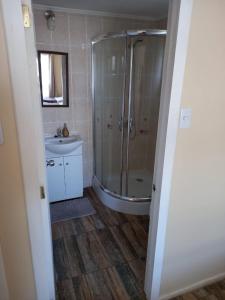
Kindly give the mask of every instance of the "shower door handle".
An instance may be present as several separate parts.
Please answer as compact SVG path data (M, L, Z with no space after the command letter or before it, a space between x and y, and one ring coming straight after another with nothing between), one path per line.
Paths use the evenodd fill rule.
M133 129L134 123L133 118L130 117L129 122L129 132L131 133Z
M122 117L118 122L118 127L119 131L122 131L123 126L123 122Z
M124 129L125 129L129 127L129 128L133 126L133 121L131 120L127 121L129 120L125 120L123 121L122 119L118 121L118 127L121 132L123 128Z

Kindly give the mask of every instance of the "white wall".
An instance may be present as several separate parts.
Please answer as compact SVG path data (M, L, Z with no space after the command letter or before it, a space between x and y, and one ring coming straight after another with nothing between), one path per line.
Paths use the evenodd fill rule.
M225 108L225 37L224 33L225 23L225 2L221 0L194 0L193 12L191 25L190 36L182 97L182 106L192 108L193 112L192 125L190 129L179 129L178 133L172 184L171 201L169 212L161 291L161 296L165 298L173 295L217 279L225 275L225 199L225 120L224 116Z
M0 234L3 260L9 292L10 299L21 299L25 300L42 299L54 299L54 286L49 209L48 198L40 199L40 186L45 187L45 176L44 155L43 136L41 124L41 108L39 100L39 90L36 69L36 52L35 48L33 26L25 29L23 25L22 8L22 3L28 5L31 13L31 4L30 0L13 0L5 1L0 0L2 19L1 34L1 72L0 88L1 92L0 113L5 139L4 143L0 148ZM31 14L31 25L33 22Z
M36 298L32 262L28 232L24 190L20 158L18 145L17 132L14 112L13 99L8 62L2 15L2 3L0 2L0 81L0 91L1 95L0 106L0 118L4 133L4 144L0 146L0 240L6 279L8 286L10 299L15 299L32 300Z

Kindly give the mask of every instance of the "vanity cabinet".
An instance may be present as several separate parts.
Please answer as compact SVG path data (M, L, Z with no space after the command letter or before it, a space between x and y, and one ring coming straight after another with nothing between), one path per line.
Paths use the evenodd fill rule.
M48 194L50 202L61 201L61 200L70 199L83 196L83 179L82 154L78 155L74 155L58 157L47 157L46 160L47 177L48 185Z

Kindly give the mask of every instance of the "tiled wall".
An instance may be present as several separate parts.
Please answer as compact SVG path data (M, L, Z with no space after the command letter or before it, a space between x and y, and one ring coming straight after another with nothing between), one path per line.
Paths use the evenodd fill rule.
M36 37L37 50L47 50L69 52L69 97L70 104L68 108L43 108L43 114L44 130L46 134L55 134L57 128L62 126L66 122L70 131L77 131L81 136L84 141L84 186L91 185L93 159L92 146L92 110L91 87L91 39L99 34L114 31L119 31L128 29L153 28L165 28L166 25L164 21L143 21L131 19L106 17L87 15L81 15L73 13L56 12L56 27L54 31L47 30L46 21L44 15L44 10L34 9L34 14Z

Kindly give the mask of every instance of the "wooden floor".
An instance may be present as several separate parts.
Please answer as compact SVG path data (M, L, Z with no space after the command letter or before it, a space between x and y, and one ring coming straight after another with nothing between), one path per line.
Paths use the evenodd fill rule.
M90 199L97 212L95 215L52 224L54 261L57 295L58 300L64 299L67 300L73 299L86 300L111 300L109 299L122 300L130 299L135 300L146 300L143 289L147 243L147 237L149 220L147 216L136 216L121 214L111 210L102 205L91 188L86 191Z
M148 228L149 221L147 216L136 216L121 214L106 208L98 199L92 189L88 189L87 194L91 201L97 212L95 215L52 224L54 261L57 295L57 300L124 300L128 299L137 300L146 300L143 290ZM172 299L174 300L225 300L225 280L219 282Z
M181 296L173 298L173 300L217 300L225 300L225 280L223 280L219 282L214 284L209 285L203 288L197 290L190 293L185 294Z

